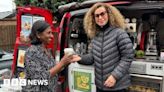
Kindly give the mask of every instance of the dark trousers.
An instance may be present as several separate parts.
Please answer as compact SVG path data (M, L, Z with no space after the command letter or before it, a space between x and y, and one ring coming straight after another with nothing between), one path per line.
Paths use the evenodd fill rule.
M96 88L97 91L95 92L127 92L126 89L119 90L115 91L104 91L98 88Z

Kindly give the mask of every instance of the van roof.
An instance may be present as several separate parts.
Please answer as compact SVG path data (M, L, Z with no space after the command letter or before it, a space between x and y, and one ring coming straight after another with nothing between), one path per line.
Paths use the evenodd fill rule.
M58 9L59 12L62 13L68 12L76 10L78 10L91 7L92 5L98 2L106 3L118 5L121 4L125 4L123 5L128 4L132 3L128 1L124 1L110 0L88 0L81 3L79 2L74 2L59 6Z

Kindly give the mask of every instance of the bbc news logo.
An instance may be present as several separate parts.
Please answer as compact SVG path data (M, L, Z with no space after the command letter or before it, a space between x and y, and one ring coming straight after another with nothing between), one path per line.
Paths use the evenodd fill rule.
M12 79L4 79L3 81L3 85L10 86L20 86L33 85L48 85L48 80L32 80L20 79L14 78Z

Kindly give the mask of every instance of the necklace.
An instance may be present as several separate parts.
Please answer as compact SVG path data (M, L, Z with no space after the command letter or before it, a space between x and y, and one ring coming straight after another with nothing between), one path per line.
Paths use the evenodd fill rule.
M51 57L51 53L47 50L49 49L43 46L43 49L46 55L50 58Z

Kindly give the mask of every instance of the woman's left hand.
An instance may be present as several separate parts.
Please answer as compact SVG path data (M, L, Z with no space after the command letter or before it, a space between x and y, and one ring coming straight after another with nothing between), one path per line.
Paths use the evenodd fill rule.
M107 79L104 84L106 87L113 87L115 85L116 81L116 80L111 74Z

